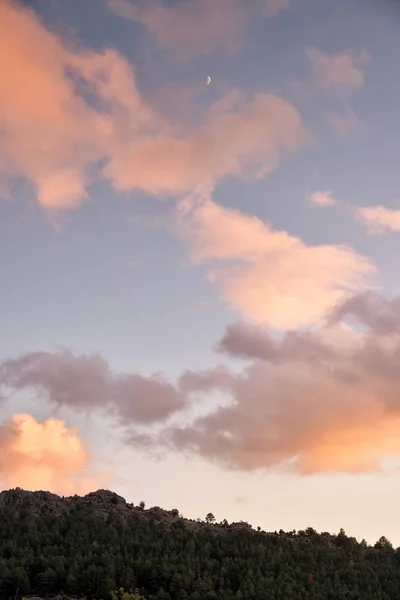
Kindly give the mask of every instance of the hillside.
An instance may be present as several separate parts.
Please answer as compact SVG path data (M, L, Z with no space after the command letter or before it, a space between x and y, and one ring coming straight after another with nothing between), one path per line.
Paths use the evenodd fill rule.
M311 528L295 533L254 531L247 523L212 523L212 514L205 523L181 518L178 510L166 511L158 507L148 509L130 504L113 492L100 490L83 497L62 497L46 492L29 492L18 489L0 492L0 594L2 598L14 598L16 594L49 597L57 594L106 600L112 591L137 589L137 598L164 600L228 600L289 600L293 599L338 600L392 600L400 598L400 549L395 550L384 537L373 548L348 537L341 531L338 535L318 534Z

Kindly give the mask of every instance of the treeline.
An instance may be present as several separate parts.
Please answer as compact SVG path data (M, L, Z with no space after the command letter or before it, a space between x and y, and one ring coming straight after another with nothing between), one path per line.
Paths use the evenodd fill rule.
M11 506L2 506L0 512L0 596L5 599L29 595L48 597L57 595L91 599L138 600L289 600L293 599L338 600L394 600L400 598L400 549L395 550L384 537L373 548L348 536L342 531L337 535L317 534L311 527L305 531L267 533L244 526L233 527L226 524L213 524L211 516L200 526L177 516L171 521L156 520L140 514L140 510L123 515L111 510L105 517L85 506L76 505L64 514L38 514L26 509L18 511Z

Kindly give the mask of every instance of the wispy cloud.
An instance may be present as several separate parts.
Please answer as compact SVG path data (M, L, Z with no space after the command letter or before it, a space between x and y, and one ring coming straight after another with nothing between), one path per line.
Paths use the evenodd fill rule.
M357 218L364 223L371 233L378 235L391 231L393 232L400 231L400 209L392 209L385 207L382 204L377 206L363 207L356 209L354 213Z
M287 10L292 7L292 0L266 0L265 13L267 17L274 17L279 13L283 11Z
M289 0L251 0L247 3L240 0L183 0L168 5L156 0L143 0L136 2L129 0L107 0L107 7L122 18L140 23L154 40L159 47L170 52L175 60L184 61L189 61L200 55L210 55L217 51L234 52L241 47L244 35L248 27L258 16L270 18L290 7Z
M316 206L325 207L336 205L336 201L332 195L332 190L317 190L311 194L309 198L309 202L312 206Z
M222 299L232 308L244 316L277 328L301 326L320 318L328 307L350 292L365 289L369 276L374 273L374 267L368 259L358 254L348 247L331 245L309 246L299 239L283 231L274 230L269 224L236 210L221 207L214 203L209 194L204 192L203 196L195 195L182 202L178 210L178 231L189 244L191 263L207 265L209 281L217 285Z
M336 135L341 138L344 138L360 130L363 126L362 122L353 109L347 107L344 114L339 114L332 112L328 112L326 115L326 119L328 123Z
M205 183L212 184L228 176L258 176L266 174L277 167L281 157L302 147L310 139L300 116L293 106L280 97L270 94L258 94L250 100L246 100L233 110L210 110L207 120L203 127L197 128L179 137L168 135L134 141L121 147L121 151L116 153L106 168L105 173L114 183L115 187L120 190L139 189L158 195L175 195L187 192ZM218 109L221 103L221 98L218 102Z
M364 86L365 82L365 69L370 60L369 54L364 50L360 51L350 50L334 53L326 53L315 47L308 47L306 50L306 55L310 62L313 72L316 84L327 91L334 91L347 92L356 91Z
M247 506L249 503L247 499L243 495L239 494L235 496L235 502L239 505L243 506Z
M365 85L365 71L371 56L364 50L358 51L354 49L331 53L326 53L315 47L308 47L305 52L310 63L316 88L335 96L343 105L344 110L342 114L331 111L326 112L324 116L329 126L338 137L343 138L362 128L362 121L348 103L351 94L362 89Z

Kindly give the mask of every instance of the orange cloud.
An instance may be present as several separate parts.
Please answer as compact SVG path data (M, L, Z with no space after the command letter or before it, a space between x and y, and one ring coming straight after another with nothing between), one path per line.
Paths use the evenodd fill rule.
M396 209L390 209L382 205L358 208L355 212L356 217L363 222L371 233L379 235L389 231L400 231L400 210Z
M2 72L0 83L0 177L7 181L13 177L25 177L36 187L38 203L46 210L73 209L89 197L88 186L95 180L107 178L117 190L140 189L153 194L180 194L205 182L214 183L223 177L265 173L276 167L282 154L296 150L309 139L300 116L293 106L275 95L261 94L247 100L236 95L233 103L231 96L220 99L206 111L203 126L192 127L168 121L160 112L142 99L137 87L133 68L122 55L110 49L99 52L69 44L45 28L34 12L11 0L0 2L0 61ZM95 101L89 104L87 100L88 92ZM185 16L186 7L178 5ZM174 35L182 29L174 27Z
M0 174L26 177L35 185L39 203L46 209L73 208L87 197L85 187L90 181L87 168L107 156L112 149L116 138L123 129L129 136L148 116L148 112L139 99L133 74L126 60L115 51L109 50L99 53L70 48L56 36L44 28L33 11L25 9L15 2L5 0L0 3L0 57L1 65L0 92ZM78 89L79 85L96 94L101 108L94 110L83 98Z
M365 50L358 52L354 50L350 50L336 53L325 53L317 48L309 46L306 50L306 55L310 62L316 83L324 89L329 90L335 89L343 91L347 91L356 90L364 86L365 81L364 74L364 69L371 58Z
M333 198L331 190L318 190L313 192L309 198L309 202L313 205L324 207L328 206L332 206L336 204L336 200Z
M258 15L270 18L289 7L289 0L253 0L246 2L239 0L182 0L166 6L163 2L152 0L143 0L139 2L133 2L129 0L107 0L108 8L122 18L140 23L148 32L160 48L171 53L175 60L188 61L199 55L210 55L217 51L234 52L240 48L245 31Z
M314 444L310 444L308 452L303 454L300 460L299 465L303 474L311 474L321 472L344 472L348 473L377 472L382 471L381 462L384 458L400 455L400 416L395 416L388 414L376 404L371 410L358 414L352 423L332 424Z
M189 450L229 468L241 470L255 470L265 468L280 468L294 470L304 475L332 472L352 473L381 470L380 461L386 457L400 454L400 416L390 414L377 397L376 390L368 391L364 384L360 389L330 377L328 373L323 374L314 365L315 375L311 364L306 368L294 365L271 368L261 363L253 363L242 376L231 374L225 393L231 394L232 403L179 429L171 429L164 433L168 442L183 450ZM209 389L218 389L218 379L209 374L213 381ZM193 389L198 391L194 383Z
M90 465L92 458L85 444L75 428L69 428L64 421L56 419L50 419L43 421L38 421L32 416L25 414L15 414L0 427L0 476L3 488L21 487L28 490L45 490L64 495L83 494L108 485L111 477L111 472L97 472L91 469Z
M348 294L366 288L368 278L375 270L368 259L354 252L351 248L337 245L309 246L299 239L283 231L276 231L268 224L255 217L251 217L236 210L220 207L211 200L206 191L202 197L194 195L181 203L178 212L178 231L187 241L190 247L192 262L196 264L212 264L208 269L208 279L218 286L222 299L235 310L245 317L281 329L305 325L322 317L326 310Z

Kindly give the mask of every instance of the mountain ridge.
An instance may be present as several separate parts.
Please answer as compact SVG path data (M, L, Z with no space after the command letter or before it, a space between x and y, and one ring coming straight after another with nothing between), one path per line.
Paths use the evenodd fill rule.
M247 523L215 523L211 512L202 520L184 519L177 509L165 510L159 507L145 508L143 501L136 507L111 490L98 490L83 496L60 496L44 491L34 492L16 488L0 492L0 600L17 600L18 595L48 598L60 595L66 600L73 597L89 600L394 600L400 597L400 548L396 550L384 536L373 547L347 536L343 530L334 535L327 532L318 533L311 527L298 531L269 533L252 527Z

